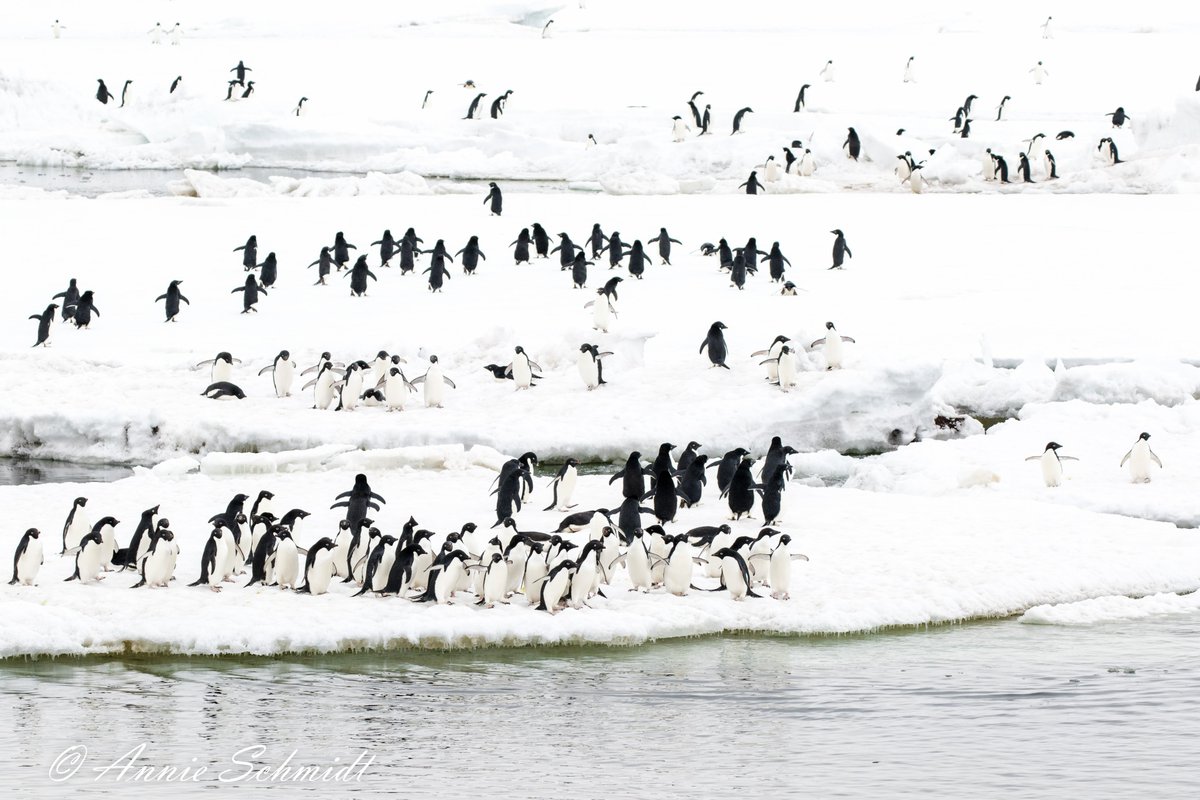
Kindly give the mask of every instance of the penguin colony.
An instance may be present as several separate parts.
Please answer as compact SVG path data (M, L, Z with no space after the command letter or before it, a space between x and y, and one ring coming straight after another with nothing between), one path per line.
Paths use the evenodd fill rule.
M506 462L493 484L497 520L489 527L470 522L442 535L423 528L410 516L397 533L383 531L373 518L388 503L360 473L349 490L337 495L329 508L346 510L336 530L303 548L295 540L296 529L310 513L300 508L276 509L274 492L262 489L247 509L250 495L238 493L206 522L211 530L199 554L199 577L188 586L220 591L226 583L273 586L306 594L325 594L335 580L357 586L356 595L396 596L420 602L470 602L491 607L522 595L527 605L553 614L563 607L582 608L625 570L632 591L662 590L678 596L695 591L727 591L733 600L762 597L755 589L764 586L774 599L789 600L793 561L808 559L791 549L792 536L774 528L790 468L786 457L796 451L774 438L756 480L747 450L738 447L710 465L698 442L690 442L677 463L671 458L672 444L662 443L657 459L647 466L635 451L609 482L620 481L622 500L613 507L578 512L571 502L578 476L578 461L567 459L548 486L553 498L546 510L569 512L553 532L521 530L514 517L534 490L533 472L539 461L533 452ZM94 584L113 572L134 571L140 577L131 587L168 588L183 551L158 505L144 510L128 543L121 547L115 531L122 521L105 515L92 524L86 496L73 501L62 530L60 557L73 559L75 569L66 580ZM677 522L677 509L697 506L712 468L732 519L750 518L757 503L767 524L754 536L734 536L728 524L695 527L672 534L663 527ZM53 551L59 541L47 543L38 528L29 528L16 547L11 585L34 585L48 546Z

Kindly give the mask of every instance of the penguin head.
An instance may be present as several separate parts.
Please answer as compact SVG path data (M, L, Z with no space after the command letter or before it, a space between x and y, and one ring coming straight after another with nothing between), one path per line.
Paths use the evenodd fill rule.
M88 499L85 497L80 497L75 499L75 505L78 507L83 507L87 505Z
M679 115L675 115L672 119L678 121L676 120L681 120L681 118Z
M30 528L25 532L25 536L37 539L40 535L40 531L36 528Z
M473 533L477 527L475 523L471 522L468 522L463 525L459 535Z
M1051 450L1056 451L1063 446L1055 442L1051 441L1046 446L1046 450Z
M219 539L223 538L223 531L224 525L219 520L210 535L210 538L215 539Z
M1151 434L1147 432L1142 432L1138 438L1143 441L1147 441L1151 438Z
M843 231L840 229L835 229L829 232L839 237L844 235Z
M834 323L830 321L828 321L825 326L827 330L831 330L831 331L835 329Z
M438 357L435 355L431 355L429 358L431 364L437 364L438 362Z
M377 352L376 360L382 360L387 361L390 357L386 350L381 350Z
M711 329L714 331L718 331L723 330L728 328L722 321L717 321L712 324Z
M785 533L780 536L780 544L786 545L790 544L792 540L790 535Z

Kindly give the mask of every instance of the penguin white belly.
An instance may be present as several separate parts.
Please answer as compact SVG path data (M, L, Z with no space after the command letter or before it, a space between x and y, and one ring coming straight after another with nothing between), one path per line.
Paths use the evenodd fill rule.
M415 590L424 591L428 586L429 571L432 565L433 556L430 551L423 554L416 554L412 563L412 576L410 582L410 587ZM425 548L427 551L430 549L427 542Z
M318 380L314 388L314 403L317 409L326 410L332 405L335 395L334 377L331 372L326 371Z
M215 568L209 576L209 585L216 585L229 578L236 572L238 549L233 543L233 534L226 528L221 537L216 540Z
M777 366L777 378L781 388L785 392L798 384L798 372L795 358L789 353L781 356Z
M386 585L393 565L396 557L396 545L390 545L385 547L382 557L372 577L371 590L377 592L382 591Z
M686 138L688 128L682 120L675 120L673 126L673 134L675 142L683 142Z
M678 544L664 574L664 586L669 593L679 596L686 595L689 591L693 573L692 546L687 544Z
M334 547L330 550L332 562L334 566L334 574L340 577L346 577L348 571L346 565L351 537L349 530L339 531L334 540Z
M729 546L733 541L733 537L732 533L719 533L714 537L713 541L708 550L710 554ZM721 560L709 557L705 569L706 576L712 578L719 578L721 575L722 567Z
M484 575L483 586L483 599L486 607L490 607L499 602L503 601L507 585L509 569L507 563L502 560L498 562L493 562Z
M295 588L299 569L299 555L294 541L289 538L281 540L277 548L275 563L275 580L281 588Z
M661 537L656 535L652 537L649 552L660 559L664 559L669 553L670 548L666 541ZM653 565L651 569L652 585L658 585L663 583L666 566L662 561L652 561Z
M766 164L766 178L767 182L776 182L780 180L781 174L781 169L777 162L773 160Z
M995 163L992 158L990 153L985 153L982 159L983 169L983 176L985 181L991 181L995 180Z
M439 576L435 588L435 598L437 603L447 603L459 589L465 578L465 571L461 559L455 558L446 567L443 575Z
M576 467L568 467L559 483L558 490L559 510L564 511L568 510L571 506L571 501L577 482L578 473Z
M596 577L596 565L594 557L589 556L579 567L571 582L570 597L570 603L572 607L578 609L583 607L590 593Z
M22 556L17 560L15 574L18 581L21 585L32 585L43 562L43 548L40 538L30 537Z
M508 571L508 576L506 584L505 595L509 597L518 591L522 582L526 565L529 559L530 552L528 548L523 545L519 545L511 550L509 558L512 564Z
M803 176L808 177L813 175L815 170L815 162L811 155L807 154L801 159L800 166L800 174Z
M652 580L650 562L644 542L635 538L627 553L626 564L632 588L641 591L650 591Z
M746 596L749 588L746 584L737 561L730 557L721 558L722 579L733 600L738 601L743 600Z
M101 566L104 571L109 571L116 548L115 529L110 525L104 525L101 531L102 542L100 546L100 550Z
M316 556L312 568L308 571L307 580L310 591L313 595L319 595L327 592L334 573L333 561L331 551L323 550Z
M543 591L542 598L546 607L550 612L554 612L561 601L564 595L572 585L572 581L566 570L560 570L553 579L545 583L545 588Z
M604 296L599 296L595 301L593 307L593 325L594 329L607 333L609 330L609 326L611 317L609 300Z
M341 401L342 409L346 411L353 411L357 406L362 393L363 379L361 371L355 370L352 374L347 377L341 390Z
M825 341L824 348L824 352L827 368L832 369L839 369L843 366L844 348L841 336L834 331L830 331Z
M387 402L387 407L389 411L403 411L407 402L409 389L403 378L399 375L393 376L388 375L385 384L385 394Z
M915 194L923 193L924 183L920 170L912 172L909 178L909 183L911 191Z
M217 359L213 364L211 373L212 383L223 382L230 381L232 370L231 362L227 362L222 359Z
M426 374L426 378L424 382L424 399L427 407L441 407L444 399L444 388L443 377L440 369L432 365Z
M1151 466L1152 462L1150 446L1143 440L1139 440L1132 449L1128 465L1131 477L1134 482L1151 482Z
M471 589L478 596L483 598L484 592L484 586L488 570L475 570L472 575L473 579ZM490 566L492 555L500 551L497 547L489 544L481 552L479 563Z
M900 164L897 166L895 171L898 179L902 183L910 177L911 171L907 162L902 160Z
M531 386L532 376L532 372L527 358L522 354L516 354L512 364L513 379L518 390L527 389Z
M280 360L276 364L274 372L274 381L277 397L285 397L290 396L295 376L295 368L291 361Z
M83 537L90 533L92 525L81 509L77 509L71 523L67 530L65 538L65 549L69 550L79 547Z
M80 583L91 583L98 580L101 569L104 564L102 553L102 545L96 545L89 542L77 555L77 564Z
M791 560L789 548L785 545L780 545L772 552L768 571L770 584L772 591L772 597L785 600L789 599L791 568Z
M915 80L914 74L911 66L906 66L904 74L904 82L914 82Z
M1057 487L1061 485L1063 478L1063 469L1060 460L1053 450L1049 450L1042 455L1040 461L1044 480L1047 487Z
M598 380L598 368L595 361L588 352L580 352L577 358L577 366L581 377L586 387L589 391L594 389L599 385Z
M544 559L536 555L527 563L524 581L524 593L530 605L536 606L539 601L539 596L543 581L540 580L548 574L548 568Z
M143 576L148 587L166 587L171 579L174 568L174 554L168 545L173 543L162 542L146 559L143 569Z

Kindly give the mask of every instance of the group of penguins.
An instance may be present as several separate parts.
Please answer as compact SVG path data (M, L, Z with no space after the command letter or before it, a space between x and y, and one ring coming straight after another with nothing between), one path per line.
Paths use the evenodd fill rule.
M369 515L387 503L360 473L349 491L337 495L330 509L347 509L336 533L303 549L294 541L295 528L310 512L295 507L277 517L271 491L262 490L246 513L248 495L240 493L208 521L212 528L202 552L199 578L189 586L206 585L214 591L249 571L247 587L258 584L312 594L325 594L336 577L360 587L356 594L394 595L422 602L450 603L461 592L472 592L478 604L490 607L522 593L530 606L553 613L565 606L581 608L613 581L623 566L632 591L648 592L659 587L679 597L694 591L728 591L733 600L759 596L756 586L768 586L774 599L790 599L793 560L809 560L791 549L792 537L774 527L791 468L786 457L797 452L774 437L756 481L747 449L736 448L711 465L697 442L691 442L675 464L670 454L675 445L663 443L654 462L647 467L635 451L609 482L620 481L623 499L618 509L572 510L579 462L567 458L551 482L553 498L546 510L569 512L553 532L521 530L514 517L532 492L537 456L531 452L506 462L493 483L497 521L486 531L471 521L443 536L423 528L410 516L398 536L382 532ZM64 524L61 554L75 559L75 570L67 580L94 584L105 572L133 570L141 577L133 587L168 587L181 551L168 519L159 516L159 505L145 510L127 547L120 547L114 533L119 521L110 515L90 524L85 497L76 498ZM662 527L675 522L678 509L697 505L713 467L722 498L727 499L732 520L750 517L758 494L765 524L755 536L735 535L728 524L695 527L672 536ZM40 531L32 527L23 535L15 553L12 584L33 585L44 559ZM695 585L697 563L718 585L704 588ZM653 516L655 523L643 527L643 515Z

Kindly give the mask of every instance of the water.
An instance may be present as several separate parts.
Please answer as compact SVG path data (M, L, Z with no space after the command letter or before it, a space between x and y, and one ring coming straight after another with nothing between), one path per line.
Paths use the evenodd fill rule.
M94 465L36 459L24 459L0 457L0 486L72 482L78 483L115 481L133 475L132 470L128 467L112 465Z
M634 648L568 648L231 659L169 658L0 662L0 709L9 723L0 727L0 788L27 798L55 798L68 788L99 797L155 797L196 787L133 783L137 767L208 770L196 783L213 789L224 780L252 793L267 791L245 779L253 745L266 748L254 766L275 770L294 749L291 765L341 766L374 757L356 781L288 786L308 796L559 798L856 797L1172 798L1194 796L1200 752L1200 615L1079 628L1028 626L1009 620L903 633L834 638L725 637L660 643ZM67 747L81 743L89 749L83 768L62 784L49 781L50 766ZM55 768L69 770L70 754Z

